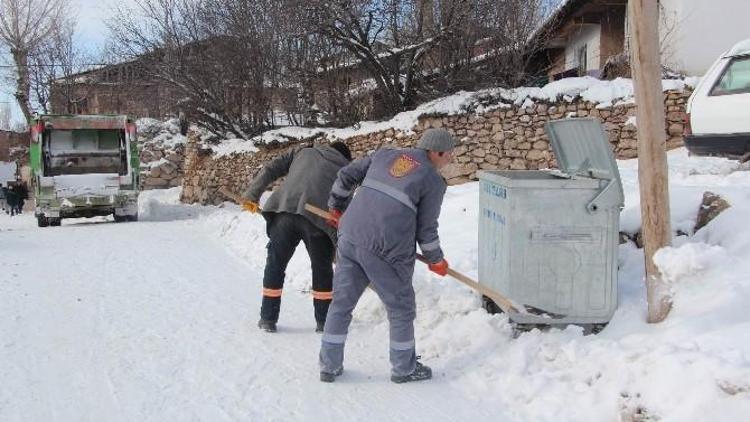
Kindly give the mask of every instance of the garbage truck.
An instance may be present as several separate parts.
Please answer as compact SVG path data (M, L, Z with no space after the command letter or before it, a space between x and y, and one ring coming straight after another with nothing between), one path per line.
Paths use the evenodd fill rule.
M31 126L30 163L35 201L35 214L39 227L59 226L63 218L74 218L113 215L116 222L136 221L138 217L137 201L139 190L139 157L136 139L136 124L126 115L41 115L34 119Z

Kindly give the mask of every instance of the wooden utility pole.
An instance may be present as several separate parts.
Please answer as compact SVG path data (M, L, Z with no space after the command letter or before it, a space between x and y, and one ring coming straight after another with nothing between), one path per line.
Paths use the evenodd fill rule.
M672 306L671 291L653 260L656 251L671 244L671 232L666 151L666 137L664 99L660 58L658 24L659 16L657 0L629 0L629 14L631 33L631 64L634 83L637 109L637 122L640 196L642 224L642 231L645 247L645 261L648 310L648 323L660 322L666 318Z

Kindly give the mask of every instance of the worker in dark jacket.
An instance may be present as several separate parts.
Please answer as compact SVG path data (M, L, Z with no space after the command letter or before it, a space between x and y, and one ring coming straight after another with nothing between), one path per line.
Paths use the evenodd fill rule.
M242 204L244 209L253 212L260 212L259 199L268 186L276 180L286 176L286 180L276 189L264 205L262 212L267 221L267 232L269 239L266 265L263 280L262 302L258 327L268 332L275 332L279 314L286 268L299 242L303 241L310 257L312 272L312 293L317 332L322 332L332 295L333 260L335 252L336 230L323 219L311 214L304 209L306 202L321 208L325 206L338 171L351 161L351 153L343 142L335 142L328 145L296 149L284 154L265 165L252 181L244 196L248 200Z
M17 197L16 214L22 214L25 202L28 198L28 190L25 183L19 179L15 186L15 190Z
M19 196L16 190L14 183L8 182L8 187L6 191L6 201L8 209L9 215L14 216L17 212L18 204L19 200Z
M320 356L320 381L331 382L342 373L344 346L354 307L369 283L385 304L390 327L390 343L391 381L398 383L422 380L431 378L431 369L416 360L413 323L416 315L415 297L412 283L417 243L428 262L430 270L442 276L448 272L448 264L443 256L438 235L438 220L446 185L438 170L451 161L455 142L449 132L443 129L430 129L424 133L415 149L382 149L343 168L333 186L328 205L334 221L341 215L336 270L334 276L334 293L323 335ZM348 202L356 186L361 186L348 207Z

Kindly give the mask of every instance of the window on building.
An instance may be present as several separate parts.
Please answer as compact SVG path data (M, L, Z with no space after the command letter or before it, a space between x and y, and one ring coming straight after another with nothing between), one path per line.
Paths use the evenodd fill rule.
M72 100L71 108L71 112L74 114L88 114L88 102L87 98L81 98L83 99L76 100Z
M576 50L576 55L578 67L578 75L583 76L587 74L587 62L588 64L587 55L587 45L585 44Z

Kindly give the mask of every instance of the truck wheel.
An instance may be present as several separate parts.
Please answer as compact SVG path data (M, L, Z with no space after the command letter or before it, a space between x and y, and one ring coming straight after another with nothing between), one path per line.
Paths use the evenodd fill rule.
M127 216L124 215L122 216L115 214L114 215L114 221L118 223L127 221Z
M126 216L128 221L135 222L139 221L138 220L138 215L137 213L133 215Z
M49 224L49 220L43 215L38 215L37 218L38 227L47 227Z
M61 222L62 218L49 218L48 221L49 225L52 226L61 226Z

